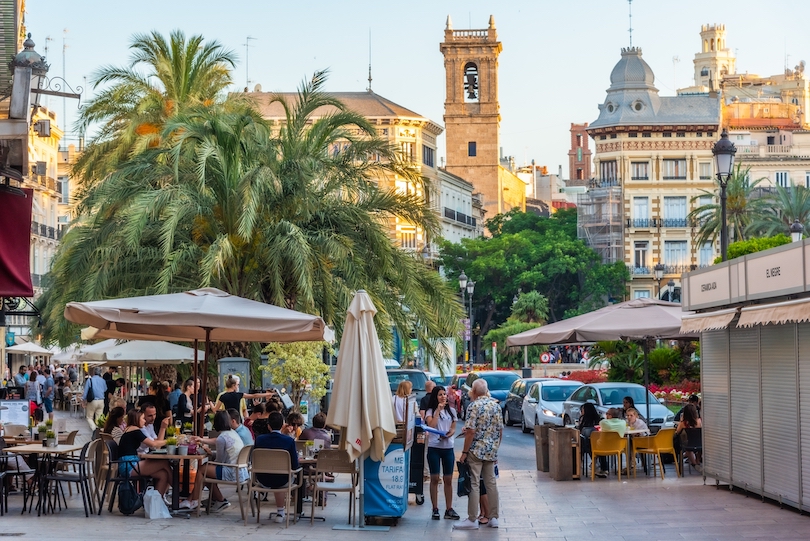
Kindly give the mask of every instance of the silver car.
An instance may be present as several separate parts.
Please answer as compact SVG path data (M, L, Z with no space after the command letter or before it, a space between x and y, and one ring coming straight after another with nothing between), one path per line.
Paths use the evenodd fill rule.
M600 415L604 416L607 410L611 408L623 408L623 397L630 396L633 400L636 408L649 427L665 428L674 426L674 414L660 402L653 394L648 391L650 406L650 420L646 419L645 387L636 383L611 382L603 383L586 384L575 390L568 400L564 404L564 424L574 424L579 419L581 406L586 402L593 402Z
M524 397L522 409L521 426L524 433L530 432L534 425L563 425L563 403L572 393L583 384L578 381L551 379L534 382Z

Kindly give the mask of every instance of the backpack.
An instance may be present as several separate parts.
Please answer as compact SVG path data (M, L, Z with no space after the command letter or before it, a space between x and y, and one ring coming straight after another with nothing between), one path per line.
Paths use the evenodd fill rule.
M125 515L131 515L143 506L143 497L136 489L132 481L124 481L119 484L118 489L118 507L120 512Z
M95 400L95 397L92 384L92 378L91 378L87 381L88 389L87 395L86 397L86 401L87 403L91 402Z

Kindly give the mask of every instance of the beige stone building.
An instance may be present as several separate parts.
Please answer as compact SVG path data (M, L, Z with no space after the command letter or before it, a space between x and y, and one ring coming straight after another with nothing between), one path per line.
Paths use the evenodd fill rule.
M631 272L630 298L661 296L678 300L680 293L680 275L694 267L709 265L717 254L717 247L710 244L699 246L693 241L697 228L687 218L688 212L707 201L693 199L703 190L712 190L714 185L711 148L716 139L720 118L720 99L706 94L665 97L658 94L652 69L643 59L640 48L622 49L621 58L612 71L606 97L599 107L599 117L586 128L595 143L594 167L596 178L588 193L579 196L578 217L579 235L602 254L605 261L624 261ZM654 275L654 266L659 263L665 265L664 277L659 284ZM673 291L666 284L671 278L676 284Z
M440 173L436 156L436 140L443 130L440 125L371 91L359 92L337 92L329 94L339 100L349 109L367 118L376 128L377 134L399 148L402 156L413 164L427 182L430 191L424 194L421 187L394 175L379 179L380 185L388 189L395 188L404 193L416 193L424 197L441 222L443 235L461 238L475 236L481 232L483 213L480 194L473 194L473 185L450 173ZM431 259L437 255L436 239L428 239L421 229L412 224L398 220L391 225L391 235L403 249L423 254L426 247ZM257 104L263 117L277 123L285 122L285 116L280 103L270 103L273 96L279 95L289 100L297 100L297 93L275 93L253 92L246 95ZM334 112L334 108L329 107L315 112L313 119ZM464 224L457 220L457 216L463 217Z
M488 217L516 208L526 210L525 183L506 167L501 164L499 135L500 119L498 96L498 58L503 45L498 41L494 18L490 16L488 29L455 30L448 15L444 39L440 46L444 59L446 74L445 129L447 158L446 167L447 171L469 181L483 196L484 207Z

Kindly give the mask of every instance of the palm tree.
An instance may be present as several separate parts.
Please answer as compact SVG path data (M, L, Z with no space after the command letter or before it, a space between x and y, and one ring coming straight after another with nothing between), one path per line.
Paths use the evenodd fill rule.
M377 137L370 123L321 91L326 74L320 73L303 85L293 104L280 99L287 119L277 134L247 102L235 102L186 108L167 120L157 147L145 149L88 188L79 220L66 236L53 265L53 283L43 302L46 337L69 342L76 330L64 325L60 316L66 302L130 294L161 293L211 285L235 294L320 315L340 331L350 298L356 289L366 289L378 307L377 325L381 338L390 338L393 325L405 337L414 333L430 348L430 337L455 335L461 313L454 294L437 274L393 244L387 225L396 218L418 225L431 235L437 231L437 220L421 198L381 188L378 179L392 174L421 183L417 171L400 161L395 149ZM314 119L314 111L331 105L336 112Z
M810 224L810 190L804 186L797 186L792 183L789 189L778 185L765 199L765 203L748 227L747 232L752 235L769 237L780 233L788 234L790 225L797 219L807 229Z
M757 197L756 188L765 178L757 179L753 181L749 180L750 166L744 169L738 163L727 184L726 192L727 196L727 219L729 238L730 242L746 240L746 232L754 217L759 215L765 203L761 197ZM713 202L699 206L688 214L690 222L697 224L699 228L696 243L702 245L708 242L715 243L721 232L721 207L719 201L719 185L716 191L700 190L701 194L692 198L693 202L709 195Z
M173 30L168 40L156 31L146 34L136 34L132 39L130 63L124 67L104 66L93 77L94 88L106 85L82 110L78 122L82 132L99 123L97 132L93 137L75 167L75 174L87 181L103 178L135 153L157 145L166 121L185 107L200 104L211 104L219 99L223 90L232 83L230 70L235 64L235 55L215 41L204 42L203 36L197 35L187 38L181 30Z

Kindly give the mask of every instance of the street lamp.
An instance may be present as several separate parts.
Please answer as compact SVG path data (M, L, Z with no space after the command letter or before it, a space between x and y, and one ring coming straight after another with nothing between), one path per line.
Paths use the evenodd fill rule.
M722 261L727 261L728 239L728 233L726 215L726 188L733 171L734 162L736 151L735 145L729 140L727 131L724 129L721 135L721 139L714 144L712 151L715 158L716 174L720 187L721 213L721 253Z
M792 242L799 242L802 240L804 227L798 219L794 219L794 221L789 228L791 236Z
M34 50L35 45L29 33L24 43L24 50L17 54L11 62L9 66L13 71L12 91L9 109L9 118L29 120L30 106L39 107L39 96L45 82L49 67L44 58ZM31 102L33 94L33 103Z
M668 289L668 301L670 302L674 302L673 298L674 294L675 284L674 279L671 278L667 283Z
M469 313L470 335L469 334L470 339L468 347L471 368L473 364L472 347L472 333L473 313L473 309L472 305L475 282L473 281L469 281L466 285L466 289L468 294L469 302Z
M654 275L656 280L657 286L657 298L661 299L660 298L660 291L661 287L660 283L664 275L665 270L665 266L660 262L654 266Z
M458 278L462 299L462 306L466 313L467 306L466 299L466 291L468 280L468 278L464 271L462 270ZM466 334L471 327L465 328L465 338L464 342L465 350L465 354L462 359L462 367L466 370L467 354L467 345ZM467 322L469 326L469 318Z

